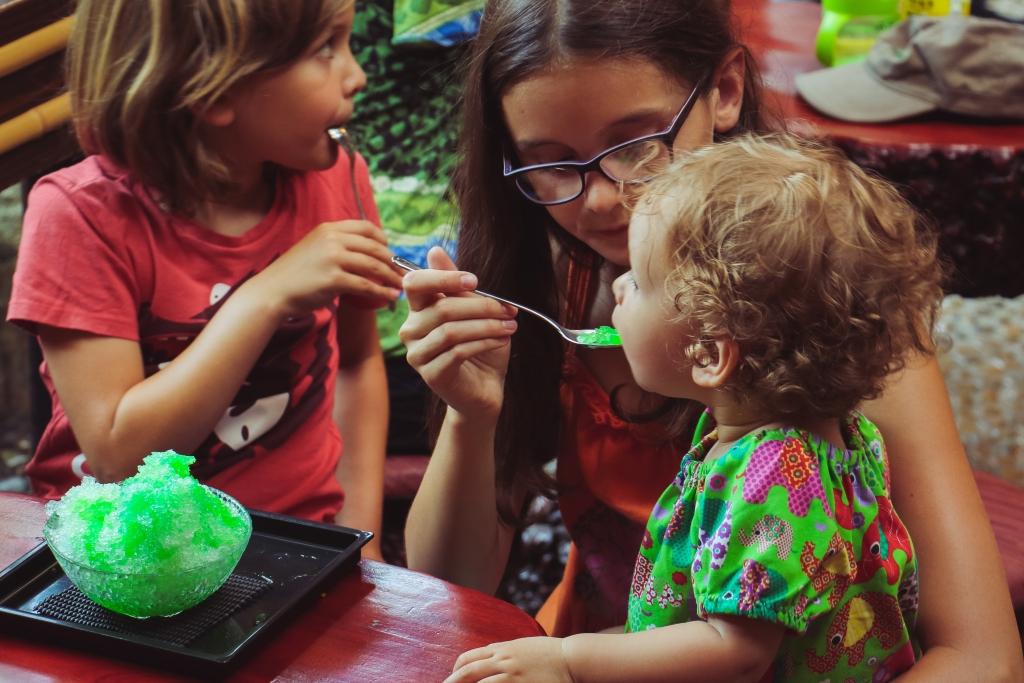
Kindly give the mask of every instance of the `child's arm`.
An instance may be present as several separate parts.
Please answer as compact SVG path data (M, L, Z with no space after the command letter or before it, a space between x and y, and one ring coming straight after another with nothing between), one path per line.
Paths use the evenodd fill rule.
M509 355L509 337L516 327L511 314L500 302L466 293L476 285L475 277L458 272L452 259L438 246L427 252L428 269L409 273L404 280L410 313L399 334L407 348L407 361L448 406L428 466L409 511L405 531L408 566L458 584L494 594L506 567L516 530L499 518L495 474L495 442L498 419L504 398L504 384ZM520 509L526 492L517 492L515 506Z
M745 618L721 616L704 621L696 621L630 634L578 634L564 639L548 638L530 638L500 643L464 653L457 661L453 673L444 683L467 683L505 674L502 680L514 681L591 683L596 682L649 683L671 682L675 683L723 681L728 683L760 680L777 654L785 629L782 625Z
M92 473L101 481L115 481L132 474L149 451L171 449L189 453L209 436L282 320L325 305L341 293L394 299L402 279L387 265L390 255L381 231L365 220L322 224L272 264L234 291L188 348L156 374L145 377L139 342L38 324L38 334L53 381Z
M342 435L343 451L337 470L337 477L345 493L345 503L336 518L337 524L372 531L376 536L363 550L364 556L381 560L380 540L383 493L383 470L386 446L388 415L388 398L385 367L373 311L349 306L343 300L338 312L339 366L335 390L334 418Z
M188 454L206 438L229 405L279 323L276 315L256 297L231 296L194 341L172 362L151 377L145 377L139 342L39 325L38 334L51 377L91 472L101 481L116 481L133 474L147 452L171 448Z

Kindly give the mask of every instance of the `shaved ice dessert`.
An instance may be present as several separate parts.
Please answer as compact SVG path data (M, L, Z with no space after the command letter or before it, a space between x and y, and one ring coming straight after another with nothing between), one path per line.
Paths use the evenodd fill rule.
M251 519L243 507L230 496L197 482L188 471L195 458L168 451L147 455L137 474L120 483L100 484L90 477L68 491L61 500L48 503L44 537L67 576L87 597L110 610L135 617L170 616L199 603L222 585L238 562L251 534Z
M578 335L578 342L594 347L603 346L621 346L621 340L617 330L609 326L600 326L592 331Z

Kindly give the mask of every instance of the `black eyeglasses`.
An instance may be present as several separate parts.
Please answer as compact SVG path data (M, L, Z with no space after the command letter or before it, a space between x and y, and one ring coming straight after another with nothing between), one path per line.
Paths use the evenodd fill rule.
M585 175L597 169L613 182L624 184L642 183L650 179L671 160L673 142L697 100L704 81L700 79L668 127L661 132L636 138L616 145L603 151L587 162L565 161L532 165L513 169L507 155L504 159L503 176L512 178L523 195L531 201L546 206L566 203L574 200L582 194L586 186Z

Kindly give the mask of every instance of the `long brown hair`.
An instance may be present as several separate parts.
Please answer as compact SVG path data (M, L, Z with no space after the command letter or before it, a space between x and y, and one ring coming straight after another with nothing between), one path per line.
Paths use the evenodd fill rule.
M156 191L171 209L187 215L197 202L231 186L232 176L223 161L203 141L199 131L199 114L241 80L257 72L285 66L305 53L316 38L326 31L334 17L355 0L79 0L68 50L68 79L75 131L85 152L102 153L126 169L145 186Z
M482 287L557 316L556 279L549 237L554 237L565 255L596 272L604 263L596 253L561 229L544 208L529 202L502 176L502 153L507 137L501 107L501 96L557 59L576 57L629 58L648 60L682 83L692 84L718 67L735 47L743 50L746 61L746 88L737 131L759 131L767 128L761 109L760 76L751 56L734 38L729 0L490 0L485 8L480 29L472 50L463 94L459 161L452 181L461 217L457 261L460 268L477 273ZM542 465L556 455L561 417L559 389L564 350L558 338L529 316L519 316L520 329L512 339L511 360L505 384L505 399L495 442L499 513L507 523L518 520L517 494L552 490L552 481L543 473Z

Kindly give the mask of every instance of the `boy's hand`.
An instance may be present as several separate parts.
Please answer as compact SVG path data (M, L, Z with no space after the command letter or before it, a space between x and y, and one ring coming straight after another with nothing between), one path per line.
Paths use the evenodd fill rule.
M452 673L443 683L469 683L483 680L493 676L494 680L537 683L573 683L573 678L563 653L562 638L533 637L498 643L465 652L457 659Z
M399 296L402 280L401 275L390 263L391 256L384 233L371 222L363 220L347 220L321 224L252 279L283 317L298 315L327 305L338 295L352 295L393 301Z

